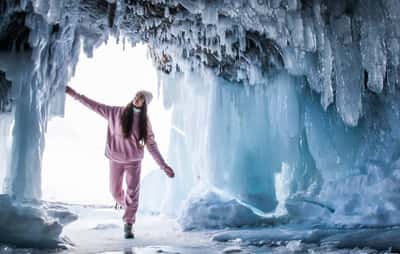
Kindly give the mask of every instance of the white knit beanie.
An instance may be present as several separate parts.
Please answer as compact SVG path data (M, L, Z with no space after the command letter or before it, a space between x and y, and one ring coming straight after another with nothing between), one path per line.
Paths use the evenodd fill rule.
M141 93L145 96L145 101L147 105L150 103L153 97L152 93L148 91L144 90L139 90L141 91L137 91Z

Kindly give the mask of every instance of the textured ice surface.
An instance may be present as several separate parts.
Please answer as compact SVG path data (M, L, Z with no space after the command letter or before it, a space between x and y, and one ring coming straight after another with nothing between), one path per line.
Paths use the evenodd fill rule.
M4 180L4 191L18 198L40 198L40 170L47 120L54 114L63 115L63 88L73 73L79 57L80 45L88 56L111 35L132 45L142 40L150 46L150 54L159 70L165 106L173 109L173 124L168 160L178 173L174 183L167 183L159 210L169 214L177 214L193 186L199 181L215 187L262 212L275 212L277 208L284 209L293 220L313 220L316 216L328 224L386 226L399 225L400 148L399 71L400 4L397 0L339 1L316 0L312 1L267 0L263 1L229 0L111 1L93 1L6 0L0 2L0 50L1 104L13 110L1 110L1 131L0 150L1 154L0 177Z
M383 251L388 251L392 250L396 252L399 251L400 247L397 240L400 232L399 228L387 229L350 229L352 230L329 228L319 228L315 226L313 228L309 228L302 226L282 226L284 227L235 230L228 230L224 232L217 233L213 236L213 240L225 242L239 239L244 243L259 245L272 245L277 242L287 242L286 251L299 252L308 252L307 249L312 249L311 246L307 246L303 243L310 244L316 244L320 247L339 248L356 248L361 246ZM329 249L320 250L321 253L326 253ZM347 253L353 253L351 250Z

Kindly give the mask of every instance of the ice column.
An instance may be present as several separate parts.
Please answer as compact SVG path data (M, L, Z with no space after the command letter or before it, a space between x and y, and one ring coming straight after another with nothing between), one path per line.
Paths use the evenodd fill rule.
M37 74L33 69L34 65L30 57L30 52L24 53L15 53L3 54L0 66L5 72L12 83L11 96L13 99L14 113L5 117L5 124L2 135L10 134L9 131L10 122L14 122L11 135L3 141L2 147L6 150L5 157L5 169L4 192L19 199L28 198L40 198L41 194L41 176L40 172L41 166L41 159L44 146L44 137L45 125L47 121L47 100L41 98L41 94L40 83ZM12 140L10 145L10 138Z
M11 128L13 121L13 115L11 97L10 99L11 81L7 80L4 72L0 71L0 156L0 193L4 193L4 187L3 185L7 171L9 168L9 163L11 148Z

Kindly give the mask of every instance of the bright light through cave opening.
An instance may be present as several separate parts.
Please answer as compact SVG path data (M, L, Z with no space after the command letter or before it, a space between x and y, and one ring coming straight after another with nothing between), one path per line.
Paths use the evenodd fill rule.
M46 137L46 144L43 159L42 186L43 200L58 201L71 203L109 205L113 204L113 200L109 191L109 160L104 156L107 122L95 113L91 111L67 95L64 118L54 118L49 122ZM162 91L158 91L156 70L151 60L147 55L147 45L139 44L134 47L126 46L124 50L122 43L117 44L116 40L113 38L95 50L92 58L88 58L82 51L75 75L68 84L79 92L99 102L110 105L126 105L138 90L145 89L153 93L153 99L149 107L148 112L159 148L162 154L166 155L169 142L169 136L171 112L164 108L162 102ZM142 178L152 170L158 169L157 165L146 150L145 157L142 163Z

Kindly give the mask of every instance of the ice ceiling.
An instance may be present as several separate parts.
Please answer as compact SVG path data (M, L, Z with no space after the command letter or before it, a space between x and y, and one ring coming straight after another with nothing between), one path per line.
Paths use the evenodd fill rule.
M265 212L273 212L281 202L292 218L311 219L321 218L335 223L392 225L400 223L400 131L399 55L400 49L400 3L396 0L331 1L317 0L150 0L146 1L122 0L53 1L49 0L2 0L0 4L0 149L1 155L0 170L4 192L18 198L40 198L40 169L47 121L51 116L63 114L63 89L74 71L82 44L88 56L111 35L126 43L146 42L158 70L166 107L173 107L173 123L176 128L171 131L171 143L168 156L179 176L173 184L167 184L162 208L156 208L148 202L145 206L174 214L199 178L208 189L235 198L247 206ZM196 215L196 194L183 208ZM152 175L147 181L163 181ZM157 203L158 193L148 199Z

